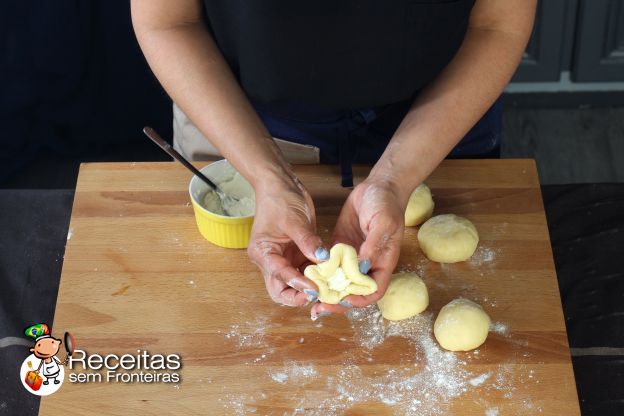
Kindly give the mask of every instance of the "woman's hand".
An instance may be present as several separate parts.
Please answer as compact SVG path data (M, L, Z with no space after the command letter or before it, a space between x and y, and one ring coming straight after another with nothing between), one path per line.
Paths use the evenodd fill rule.
M354 188L342 209L334 231L334 241L348 244L356 248L360 263L360 271L368 274L378 283L378 290L371 295L363 296L357 296L353 295L345 297L339 306L320 303L313 305L311 313L312 319L331 313L345 312L351 307L364 307L374 302L383 296L398 260L402 241L404 226L404 213L409 194L405 197L390 183L373 179L369 178Z
M256 211L251 238L247 251L250 258L262 271L268 293L276 303L291 306L300 306L317 300L318 289L314 283L303 275L301 271L311 262L315 263L329 259L329 253L322 245L322 240L315 232L315 213L312 199L298 179L294 176L283 180L276 180L256 186Z

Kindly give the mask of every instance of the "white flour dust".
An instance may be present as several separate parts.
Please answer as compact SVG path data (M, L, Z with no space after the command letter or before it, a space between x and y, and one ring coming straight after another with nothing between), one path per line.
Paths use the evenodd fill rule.
M288 380L295 382L301 382L307 379L311 379L317 376L317 371L312 364L306 364L292 361L294 362L287 362L282 369L278 371L269 371L269 374L272 380L279 383L284 383Z
M265 393L258 394L250 394L246 395L236 394L227 394L222 398L217 399L225 409L230 410L230 414L233 414L237 416L242 416L250 414L256 414L258 410L255 406L247 404L249 402L253 402L267 399Z
M361 346L367 349L371 349L383 343L385 336L385 329L384 320L378 308L374 307L352 309L348 314L354 334L355 341Z
M501 322L492 322L490 326L490 331L493 332L497 333L501 335L506 335L508 334L508 330L507 325Z
M272 379L277 382L279 383L283 383L287 381L285 380L288 380L288 376L286 373L282 372L272 372L274 373L270 373Z
M248 321L241 325L237 324L231 325L228 332L225 335L226 339L234 340L239 348L259 348L268 346L265 340L266 331L269 320L267 317L259 316L253 321Z
M474 266L478 266L487 265L495 261L497 256L497 252L492 249L481 246L477 248L477 249L469 261L470 265Z
M470 380L469 379L469 383L473 386L479 386L483 384L490 376L490 374L489 373L485 373Z
M373 402L384 403L396 416L435 416L448 414L454 399L476 390L485 416L498 416L499 409L486 401L493 391L495 396L517 401L530 413L541 413L541 409L519 390L517 384L538 383L532 370L518 376L524 367L509 363L496 366L483 373L471 371L469 365L480 360L480 349L469 353L451 353L440 348L432 335L433 313L424 313L403 321L384 321L377 307L373 305L365 308L355 309L347 314L353 334L352 340L355 345L342 357L333 370L319 371L312 361L285 359L274 366L280 352L269 343L265 335L271 328L270 320L260 317L239 325L232 325L225 337L235 342L239 350L261 349L262 355L245 365L259 365L271 354L273 359L265 374L269 382L289 387L292 410L283 415L306 415L327 416L343 414L355 406ZM237 415L257 413L256 403L267 401L267 391L229 394L224 386L224 394L219 401L228 412ZM400 365L388 368L366 365L376 361L376 354L389 342L398 343ZM502 322L492 323L492 331L507 335L508 329ZM308 341L299 336L292 340L299 345ZM340 342L350 341L351 337L347 336L338 338Z
M373 350L391 337L405 338L411 347L405 349L404 358L405 364L398 368L392 368L375 375L367 375L361 367L347 361L337 373L327 379L327 385L334 395L317 406L320 410L309 414L318 415L328 415L341 414L355 404L374 401L379 401L393 408L395 415L417 416L444 415L450 400L465 393L471 387L468 382L473 376L465 367L467 363L457 357L454 353L443 351L431 336L432 320L432 313L423 314L403 321L384 322L376 306L365 307L348 313L356 343L365 350Z
M423 255L416 264L408 263L401 266L396 272L405 272L410 273L414 272L422 277L427 275L427 268L431 266L432 262L430 261Z

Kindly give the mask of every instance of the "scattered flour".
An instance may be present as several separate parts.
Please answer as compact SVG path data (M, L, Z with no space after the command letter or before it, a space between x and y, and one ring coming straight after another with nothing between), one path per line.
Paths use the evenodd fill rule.
M276 372L278 373L270 373L271 378L275 381L279 383L285 383L287 380L288 379L288 375L286 373L280 372Z
M285 383L289 379L295 382L301 382L307 379L311 379L317 376L317 371L312 364L307 364L293 361L286 363L280 371L269 371L269 376L275 381L279 383Z
M237 342L238 347L255 348L268 347L265 338L266 329L269 322L268 317L258 316L255 321L247 321L244 325L235 324L230 326L230 331L224 336L228 339L231 339Z
M471 258L470 257L469 263L473 266L481 266L485 264L494 262L496 258L496 251L485 247L481 246L477 248L477 249Z
M404 416L436 416L448 414L454 399L472 391L479 391L486 416L498 416L499 408L489 406L487 400L488 392L496 392L494 396L519 401L526 410L541 412L515 385L518 368L510 363L499 365L490 372L473 374L469 365L479 359L479 350L469 354L448 352L439 347L432 334L433 313L424 313L402 321L384 321L377 307L372 305L365 308L354 309L347 314L353 333L352 339L355 344L330 373L320 373L312 362L301 360L296 361L285 359L281 366L273 367L266 373L268 378L276 383L287 386L292 390L292 409L283 415L312 415L321 416L343 415L355 406L377 401L389 407L393 414ZM271 325L268 318L259 317L254 320L231 326L225 337L236 342L238 349L261 349L265 353L246 365L258 365L268 356L277 352L276 347L270 346L265 336ZM224 388L224 395L219 400L228 414L242 415L257 412L256 403L267 399L267 394L255 392L228 394ZM365 364L376 362L376 351L387 342L406 342L401 347L399 366L377 368ZM507 333L507 327L501 323L493 323L491 330L500 333ZM534 372L527 372L527 377L520 382L534 382ZM304 337L297 337L295 341L302 345ZM319 329L323 325L313 325ZM275 360L280 355L273 355Z
M468 380L473 376L465 368L466 362L459 359L456 354L442 350L433 339L431 333L433 315L429 313L420 315L401 321L391 321L385 326L375 305L351 311L349 316L357 344L366 350L374 349L390 337L405 338L412 348L405 348L405 359L413 362L402 367L389 369L378 375L365 375L361 368L352 363L346 363L335 376L328 378L327 383L330 390L335 392L334 396L320 404L322 411L313 414L340 414L356 403L379 401L393 408L395 415L416 416L445 415L450 401L468 391Z
M493 407L495 408L490 408L486 410L485 415L486 416L497 416L499 415L499 411L497 407Z
M469 381L470 385L475 386L479 386L483 384L490 376L490 374L489 373L485 373L470 380Z
M255 358L254 357L253 363L257 363L265 360L269 357L268 356L273 354L275 350L272 348L268 350L267 353L264 353L259 356ZM245 363L248 364L250 363Z
M490 331L503 335L507 335L508 333L508 326L501 322L492 322L490 326Z
M238 416L242 416L257 412L257 408L246 403L247 402L255 401L259 400L264 399L266 395L263 392L260 396L252 395L227 394L222 398L218 399L219 402L221 402L224 408L230 410L231 414Z
M375 306L364 308L356 308L349 312L348 316L352 324L352 328L354 332L354 338L359 345L367 349L371 349L383 343L385 336L385 329L384 320L379 310Z
M314 377L317 375L317 372L313 365L309 364L293 363L288 366L291 379L295 380Z

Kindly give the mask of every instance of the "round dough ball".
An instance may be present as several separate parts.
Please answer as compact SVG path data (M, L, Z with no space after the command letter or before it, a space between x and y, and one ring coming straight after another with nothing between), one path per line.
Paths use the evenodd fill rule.
M390 283L383 297L376 302L384 318L390 320L400 320L409 318L422 312L427 308L429 301L428 291L426 285L418 275L414 273L399 273L393 275Z
M424 223L419 230L418 235L418 241L422 250L430 260L442 263L453 263L468 260L476 250L479 240L478 232L472 222L465 218L457 216L453 214L445 214L433 217Z
M426 184L423 183L414 190L410 196L405 213L405 226L416 226L421 224L431 217L434 209L434 203L430 189Z
M435 321L434 326L434 334L438 342L444 349L452 351L469 351L477 348L485 342L489 331L490 319L481 306L467 299L460 298L452 301L442 308Z

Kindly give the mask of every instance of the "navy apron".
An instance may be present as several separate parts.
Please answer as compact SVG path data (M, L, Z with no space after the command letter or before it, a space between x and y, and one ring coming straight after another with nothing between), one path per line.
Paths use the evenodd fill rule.
M352 163L373 164L380 158L391 138L408 111L412 100L379 107L345 111L324 110L305 105L291 103L270 105L254 103L257 112L272 136L296 143L314 146L320 148L320 162L326 164L339 164L341 171L341 183L343 187L353 187ZM502 119L502 105L500 97L450 153L448 158L498 158L500 154L500 142Z

